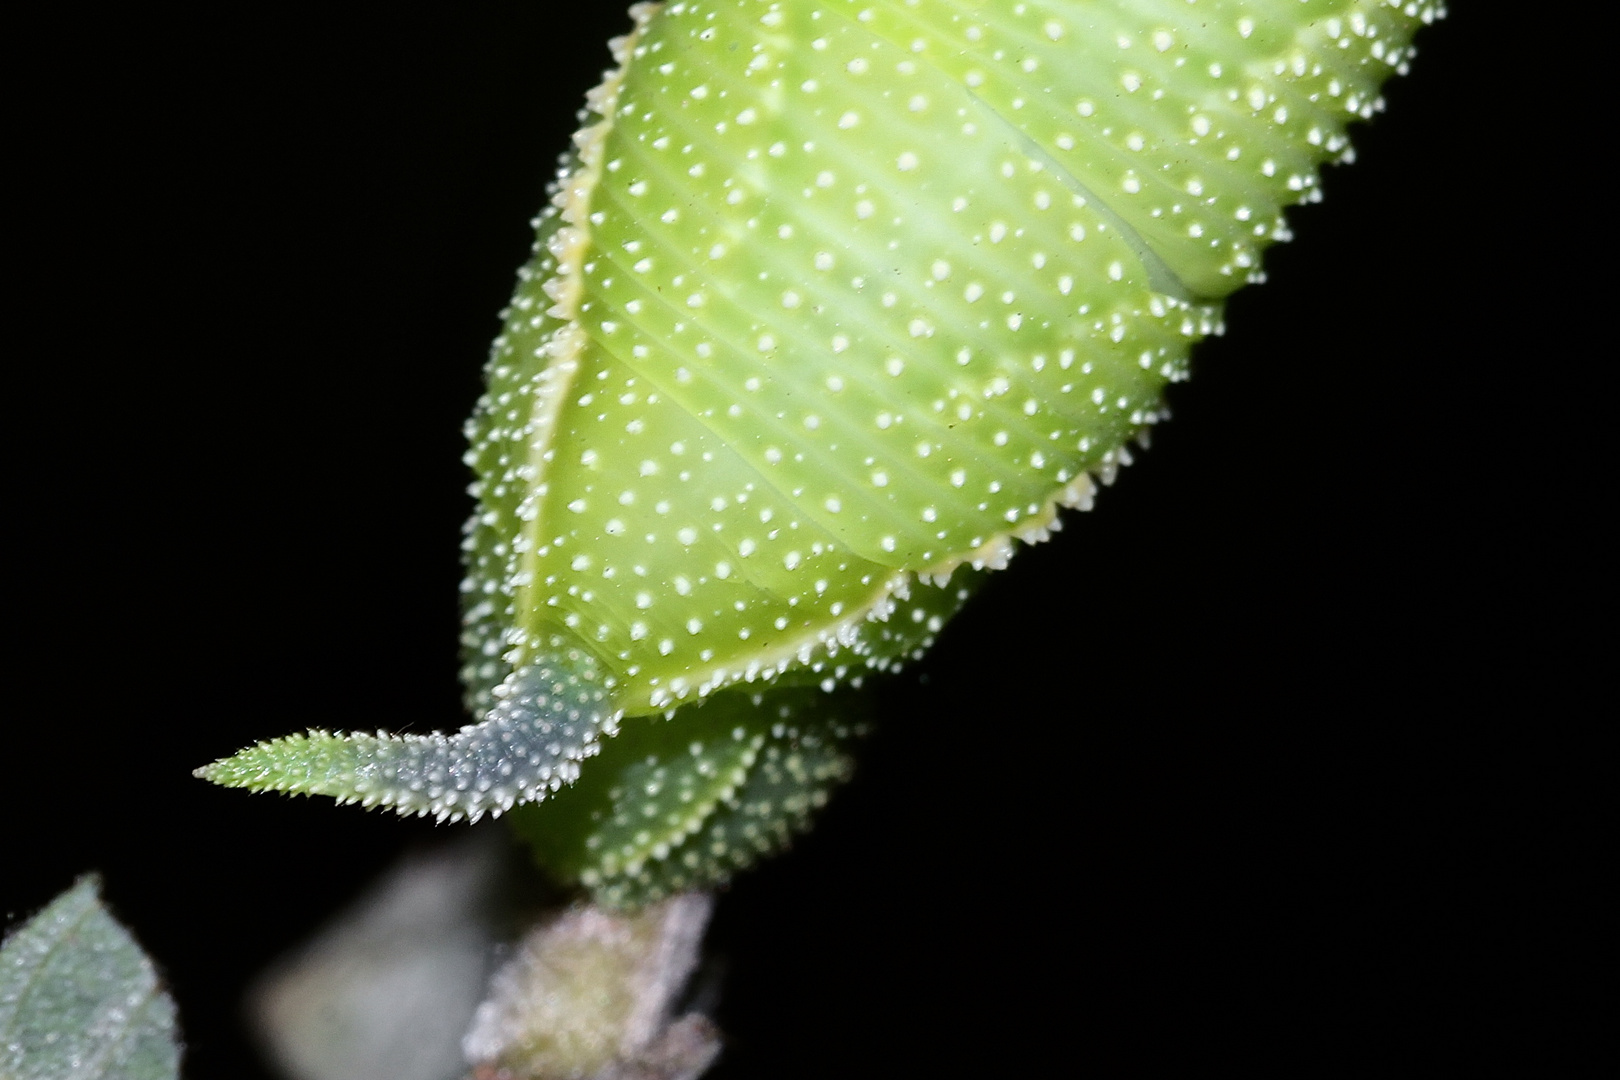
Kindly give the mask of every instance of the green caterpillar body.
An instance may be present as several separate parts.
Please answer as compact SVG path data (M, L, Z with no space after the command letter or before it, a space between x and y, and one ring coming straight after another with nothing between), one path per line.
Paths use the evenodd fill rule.
M1437 4L1360 0L984 0L980 2L688 0L633 8L634 31L611 44L617 66L587 100L589 116L561 172L488 368L489 387L468 427L478 509L468 528L464 681L476 722L452 737L306 735L262 744L203 771L225 784L313 792L452 819L548 800L518 817L548 864L620 904L715 881L786 840L848 769L848 744L863 724L858 697L838 689L921 653L986 572L1058 527L1061 508L1084 508L1161 415L1164 385L1184 377L1191 344L1218 328L1221 298L1259 275L1260 249L1285 235L1284 206L1314 198L1320 164L1350 157L1345 124L1374 112L1382 79L1404 67L1413 30L1439 14Z

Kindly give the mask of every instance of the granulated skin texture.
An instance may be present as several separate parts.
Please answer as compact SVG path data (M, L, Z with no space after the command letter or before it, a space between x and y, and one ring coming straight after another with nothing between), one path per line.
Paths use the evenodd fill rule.
M468 426L477 510L468 526L464 679L475 718L507 726L490 738L475 726L450 739L348 741L322 733L264 744L204 772L235 786L321 793L453 820L556 800L522 816L550 863L620 904L714 883L784 842L843 775L860 719L850 696L822 694L920 655L986 574L1059 527L1060 508L1085 509L1163 414L1163 389L1186 375L1190 347L1220 328L1222 298L1260 274L1261 249L1287 236L1284 208L1317 198L1319 168L1352 157L1345 127L1376 112L1380 83L1406 67L1411 33L1441 13L1438 4L1294 0L948 4L691 1L638 7L560 171L488 368L488 388ZM514 705L551 681L590 687L557 736L544 710ZM656 728L666 712L691 735L684 753Z

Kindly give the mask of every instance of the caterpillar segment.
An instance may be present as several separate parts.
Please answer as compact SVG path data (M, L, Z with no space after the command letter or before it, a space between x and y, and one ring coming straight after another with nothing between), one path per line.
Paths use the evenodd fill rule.
M451 736L297 736L261 745L202 771L222 784L322 794L447 818L502 812L528 802L521 827L553 865L619 904L722 878L755 854L781 845L847 768L855 716L844 687L919 654L988 572L1059 527L1063 508L1086 508L1162 416L1164 387L1185 377L1191 346L1220 329L1222 298L1261 275L1260 252L1287 235L1286 207L1317 198L1320 166L1352 157L1346 127L1378 110L1380 84L1409 63L1411 34L1442 9L1418 0L1000 0L974 4L865 0L680 0L638 6L558 174L487 369L488 388L468 425L476 510L467 528L463 676L474 724ZM536 685L572 687L565 717L537 704Z

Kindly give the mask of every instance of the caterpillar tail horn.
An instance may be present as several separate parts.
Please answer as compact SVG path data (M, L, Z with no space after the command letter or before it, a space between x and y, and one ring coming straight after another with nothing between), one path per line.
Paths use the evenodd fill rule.
M498 815L520 804L538 802L578 777L580 761L597 753L603 739L616 733L621 714L594 659L579 649L538 655L502 682L496 701L481 720L450 735L332 733L317 729L264 742L194 771L196 776L229 787L335 797L339 802L391 808L403 815L433 816L441 822Z

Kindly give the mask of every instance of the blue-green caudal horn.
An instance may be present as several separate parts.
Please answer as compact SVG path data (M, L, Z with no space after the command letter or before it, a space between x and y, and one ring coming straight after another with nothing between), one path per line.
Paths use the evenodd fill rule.
M450 737L303 736L267 743L204 771L224 783L313 792L452 818L534 801L592 767L610 779L592 795L600 820L546 806L524 815L526 832L557 830L550 847L571 875L631 899L722 874L704 842L739 853L733 834L784 836L843 767L848 708L806 700L804 688L839 689L917 656L985 574L1057 528L1063 508L1084 509L1163 415L1164 388L1185 376L1192 345L1219 328L1223 297L1261 275L1261 250L1286 236L1285 208L1317 197L1319 168L1351 156L1346 126L1377 111L1381 82L1407 65L1412 34L1441 10L1426 0L680 0L638 7L553 184L468 428L476 507L466 535L464 678L476 724ZM527 695L555 677L579 678L578 716L560 716ZM695 758L676 764L664 742L735 716L736 741L708 731ZM695 800L678 808L634 793L658 770ZM664 823L644 846L628 823L644 812ZM622 731L596 761L584 761L623 716Z
M340 801L391 808L403 814L432 815L441 821L497 815L521 803L535 802L578 777L581 760L597 752L602 738L613 734L619 714L612 706L594 661L576 649L540 657L504 681L497 701L482 721L451 735L332 734L317 730L264 742L197 771L198 776L231 787L334 796Z

